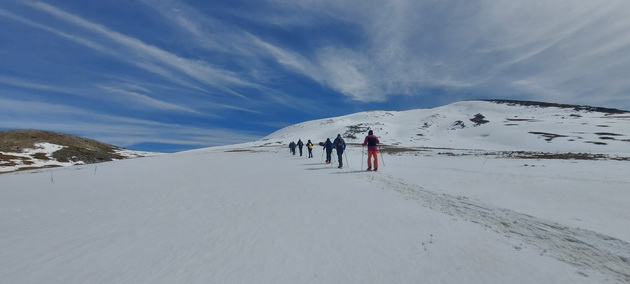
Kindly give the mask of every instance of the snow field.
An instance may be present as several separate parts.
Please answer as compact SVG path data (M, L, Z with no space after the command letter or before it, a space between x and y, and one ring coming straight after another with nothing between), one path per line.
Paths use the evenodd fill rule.
M0 282L15 283L363 283L623 283L623 268L617 273L584 266L571 260L561 261L567 249L560 247L559 252L514 233L507 233L485 221L498 216L537 213L532 220L518 219L534 228L552 213L553 202L560 203L569 189L562 186L563 181L577 173L591 185L601 188L610 180L619 185L606 193L618 195L603 201L610 206L590 220L588 211L579 216L587 228L626 239L628 229L614 229L629 210L611 201L627 198L628 193L619 190L629 182L614 172L604 177L598 175L606 169L621 165L603 163L591 171L584 170L591 166L569 168L557 174L533 173L542 183L553 181L561 191L537 199L534 193L521 204L519 195L527 197L526 188L532 174L514 168L520 161L501 160L487 161L484 168L469 167L480 162L477 157L386 156L377 173L361 171L361 147L350 147L347 152L349 164L343 169L320 164L321 147L315 147L313 159L291 155L285 147L254 147L244 144L91 165L0 175ZM577 209L570 209L571 214L550 219L555 222L567 222L575 217ZM574 195L574 202L589 204L592 196L586 193ZM617 248L627 253L628 245L622 241ZM527 231L530 226L514 227L514 231ZM592 189L587 185L573 190L579 192ZM517 197L501 192L512 189ZM617 266L603 254L602 260ZM539 200L554 199L541 206ZM602 219L611 223L592 224Z

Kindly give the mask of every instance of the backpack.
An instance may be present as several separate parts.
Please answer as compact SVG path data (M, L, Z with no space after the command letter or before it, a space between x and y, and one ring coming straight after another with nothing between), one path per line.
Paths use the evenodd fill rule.
M336 142L337 147L341 147L340 148L344 146L344 142L343 138L337 138L335 142Z
M370 146L377 146L376 140L378 139L375 137L369 137L368 135L367 140L367 145Z

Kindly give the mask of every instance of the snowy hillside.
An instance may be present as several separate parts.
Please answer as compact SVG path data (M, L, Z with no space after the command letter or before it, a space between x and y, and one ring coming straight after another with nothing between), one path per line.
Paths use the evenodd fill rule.
M628 120L621 115L591 112L575 113L566 109L517 107L487 102L466 102L435 109L403 112L371 112L299 124L271 134L262 141L97 164L0 174L0 283L516 283L630 283L630 161L615 158L628 142ZM314 147L314 158L290 154L285 144L298 138L317 140L341 133L358 135L352 142L360 141L363 129L347 128L356 125L372 127L385 143L398 145L398 151L383 151L378 172L366 172L363 147L351 143L344 154L345 166L341 169L323 163L321 147ZM553 151L554 147L591 147L615 157L588 159L535 159L527 157L496 155L469 155L479 149L497 150L519 149ZM490 122L474 127L469 120L479 112ZM546 141L537 131L566 135ZM452 129L452 119L464 121L464 128ZM599 135L600 127L618 135ZM498 129L510 129L512 136L500 133ZM445 146L467 150L444 150ZM587 142L607 142L603 146Z
M21 170L89 164L124 159L159 155L156 153L130 150L106 144L93 140L62 133L28 129L30 130L16 130L0 131L0 173Z
M262 140L268 143L280 143L287 144L298 139L311 139L318 142L341 134L350 143L361 143L368 130L372 128L383 144L405 147L419 147L465 149L477 149L495 151L532 151L557 152L600 153L626 155L630 149L630 112L574 106L557 107L542 103L534 104L507 102L500 103L488 101L466 101L432 109L420 109L405 111L373 111L332 118L306 122L287 127L269 135Z

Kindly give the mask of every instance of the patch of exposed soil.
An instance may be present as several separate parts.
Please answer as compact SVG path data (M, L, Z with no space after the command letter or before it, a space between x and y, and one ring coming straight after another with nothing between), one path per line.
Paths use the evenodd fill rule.
M7 131L0 131L0 151L7 153L21 153L26 149L34 149L37 143L48 143L63 146L63 148L54 152L48 157L46 153L40 152L31 155L32 159L25 157L19 157L5 154L0 156L0 166L10 166L29 165L35 164L32 160L50 161L53 160L63 163L74 162L82 162L87 164L103 162L127 158L119 154L115 151L123 149L118 147L93 140L72 135L48 131L32 130L9 130ZM32 169L35 167L22 167L18 170ZM19 162L11 162L11 160L22 160Z
M533 134L540 135L546 138L544 139L549 142L551 142L553 139L561 137L569 137L565 135L563 135L550 133L542 132L530 132L528 133Z
M224 152L229 153L245 153L249 152L251 153L262 152L260 151L249 149L230 149L232 150L227 150Z
M603 136L624 136L621 134L612 133L606 132L599 132L595 133L596 135Z
M513 106L517 105L522 106L532 106L545 108L548 107L564 108L573 109L577 111L599 112L609 114L619 114L630 113L629 111L622 110L611 108L595 107L582 105L578 105L562 104L531 101L504 100L495 99L491 99L487 100L482 100L496 103L501 104L505 104Z

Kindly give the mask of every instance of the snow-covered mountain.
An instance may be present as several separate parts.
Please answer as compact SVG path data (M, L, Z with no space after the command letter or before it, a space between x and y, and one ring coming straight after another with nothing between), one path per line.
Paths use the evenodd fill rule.
M431 109L418 109L406 111L372 111L331 118L305 122L287 127L271 134L261 140L270 144L287 144L291 141L310 139L315 143L340 134L350 143L361 143L369 128L373 130L383 144L402 147L416 147L466 149L477 149L489 151L529 151L595 153L615 154L626 155L630 149L630 112L620 110L571 105L564 105L535 102L505 101L465 101Z
M370 112L299 124L281 130L260 141L88 165L0 174L0 283L491 283L630 283L630 162L615 156L627 142L628 119L625 114L484 102L463 102L437 109L402 112ZM394 144L389 151L381 151L379 172L365 171L365 154L361 145L349 144L344 154L344 168L323 164L321 147L314 148L314 158L289 154L286 144L298 138L318 140L344 133L354 143L360 141L365 127L373 128L385 143ZM560 146L581 149L586 145L612 156L595 159L533 159L529 157L494 154L497 149L550 151ZM583 137L548 137L529 132L540 132ZM472 126L477 113L476 121L489 120L484 125ZM514 138L499 132L511 130Z
M494 100L490 101L466 101L431 109L420 109L405 111L368 111L344 116L304 122L284 128L271 134L259 141L258 145L287 145L291 141L311 139L315 144L340 134L350 143L361 143L368 130L373 129L385 147L415 149L438 148L455 150L520 151L555 153L584 153L596 155L600 154L627 159L630 146L630 112L614 109L532 102ZM129 150L92 140L55 132L31 130L0 131L0 173L18 170L89 164L114 160L157 155L153 153ZM384 147L384 151L396 151Z
M0 173L21 170L89 164L124 159L157 155L157 153L130 150L115 146L102 143L91 139L83 138L68 134L47 131L29 130L14 130L0 131Z

